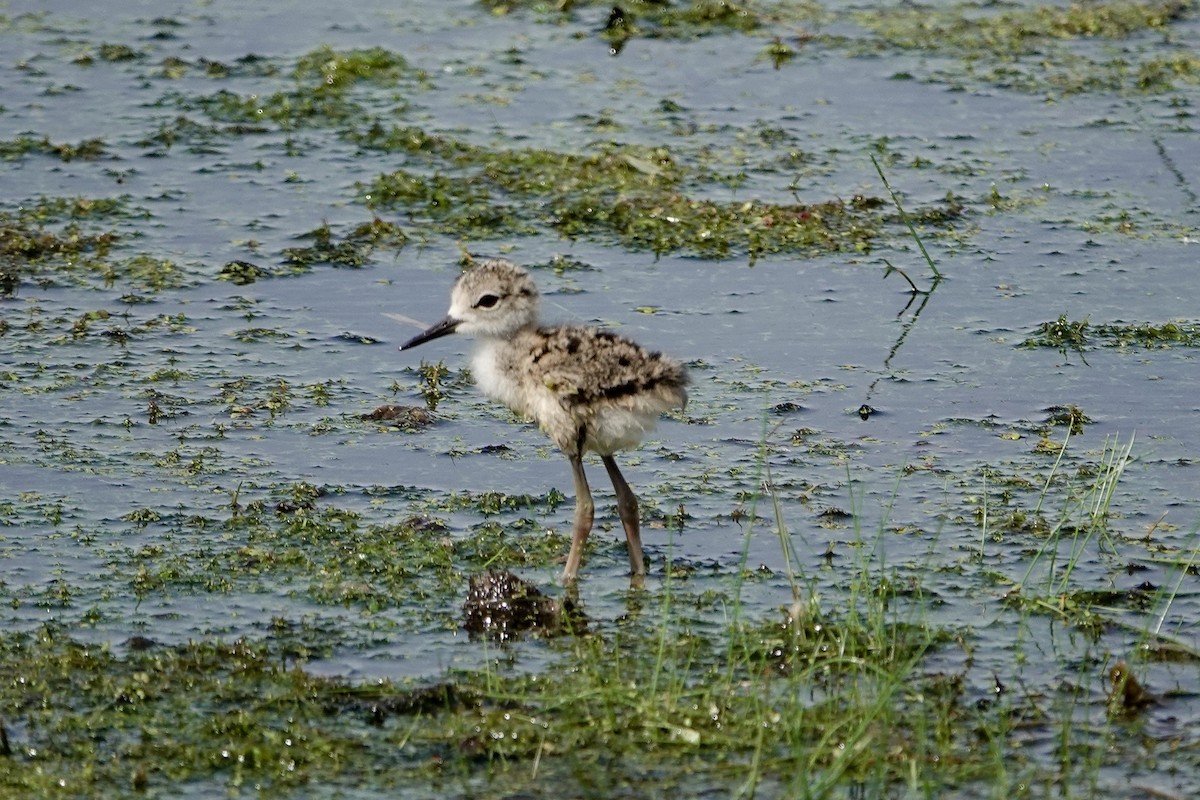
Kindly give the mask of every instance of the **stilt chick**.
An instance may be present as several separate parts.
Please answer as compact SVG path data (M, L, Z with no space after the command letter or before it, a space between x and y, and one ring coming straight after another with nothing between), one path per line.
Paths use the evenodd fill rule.
M581 459L588 450L599 454L615 489L619 515L626 533L631 570L635 578L645 575L637 500L614 461L614 452L636 447L665 411L685 408L688 377L681 363L610 332L583 326L540 326L540 295L528 271L508 261L493 258L463 273L453 285L449 313L444 319L400 347L403 351L456 331L476 338L478 343L472 362L473 374L485 395L536 422L570 461L576 494L572 545L562 577L568 584L577 578L585 545L593 523L594 505Z

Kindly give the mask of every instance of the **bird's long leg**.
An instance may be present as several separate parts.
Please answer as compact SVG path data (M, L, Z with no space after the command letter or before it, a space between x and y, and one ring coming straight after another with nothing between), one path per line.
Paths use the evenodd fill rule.
M594 509L593 500L583 468L581 452L567 453L571 464L574 480L576 499L576 505L571 548L562 577L564 583L569 584L575 581L582 559L583 551L593 523Z
M613 484L618 503L618 511L627 537L629 557L633 576L644 576L645 570L640 535L638 501L620 472L614 458L610 455L602 455L601 457Z

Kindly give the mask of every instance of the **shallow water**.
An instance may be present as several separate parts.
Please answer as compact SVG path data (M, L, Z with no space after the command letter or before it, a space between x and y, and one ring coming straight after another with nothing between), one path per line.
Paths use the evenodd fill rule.
M1036 450L1052 406L1079 406L1092 421L1070 440L1061 475L1098 462L1106 442L1134 440L1131 462L1112 496L1108 537L1079 560L1072 578L1080 588L1174 584L1179 573L1158 555L1193 550L1200 519L1195 347L1022 348L1041 324L1058 318L1120 324L1197 320L1200 207L1195 83L1164 92L1023 93L970 75L945 78L961 62L947 55L894 52L868 57L822 45L803 49L778 71L759 54L766 41L735 36L631 41L616 59L593 37L607 12L583 10L566 25L492 14L473 3L332 6L304 1L265 11L217 2L114 4L83 19L72 3L9 4L0 60L5 88L0 139L104 140L105 156L93 161L27 154L3 161L6 212L43 197L128 197L117 251L176 261L181 284L158 291L100 278L26 273L13 296L0 300L3 423L0 427L0 564L6 628L30 630L52 618L90 640L122 642L138 631L161 642L261 634L270 618L309 619L342 631L340 647L305 668L355 679L430 677L492 657L456 628L457 599L419 609L403 598L377 611L316 601L286 584L208 590L182 581L136 597L126 577L137 563L243 546L236 533L188 525L196 515L224 519L232 502L276 502L300 480L330 490L322 500L379 523L424 512L453 493L570 491L568 467L538 433L464 389L452 389L433 428L402 434L357 419L383 403L420 404L420 359L465 368L469 342L443 339L409 355L394 348L414 332L387 314L439 319L462 247L540 266L563 254L590 269L537 272L549 317L609 326L691 363L694 386L686 416L664 420L655 439L622 461L650 519L644 539L656 572L665 559L694 566L691 589L724 588L743 560L774 574L746 585L747 605L763 616L790 600L773 526L731 520L763 486L762 454L805 573L834 609L842 578L822 554L851 560L864 539L876 558L937 596L930 621L971 632L981 664L1005 665L1011 615L999 602L1008 582L1026 581L1032 543L1016 533L983 537L976 511L1035 499L1056 457ZM697 190L715 200L816 201L886 195L869 157L876 154L910 212L959 197L965 214L922 238L946 279L915 303L899 275L882 279L886 259L928 288L929 272L903 225L889 225L870 252L723 260L629 251L612 242L542 235L460 242L391 214L416 240L397 252L378 250L363 269L328 268L238 287L215 276L233 258L275 268L300 235L327 223L337 235L372 218L355 184L406 165L405 156L361 149L323 125L160 145L146 140L181 114L215 125L195 100L218 91L267 94L286 86L293 59L325 42L336 49L380 46L399 53L426 76L362 91L371 113L481 145L588 152L604 141L664 146L740 181ZM592 465L603 543L585 566L584 597L596 620L625 613L625 562L601 470ZM279 66L283 74L162 77L164 57L232 63L250 53ZM1162 628L1193 649L1200 647L1195 576L1185 577ZM1195 719L1196 666L1156 665L1147 680L1189 694L1171 713ZM131 61L73 63L102 42L128 44L146 55ZM1116 44L1082 42L1078 47L1136 54L1164 45L1149 34ZM456 537L481 523L477 510L433 511ZM569 530L571 502L533 511L542 527ZM1096 648L1122 658L1138 637L1116 628ZM1198 44L1195 15L1173 26L1171 48ZM265 405L284 380L291 403L273 417ZM1061 680L1055 651L1036 675L1050 686ZM543 665L533 642L518 653L521 669ZM84 313L108 311L81 336L71 330ZM1005 477L1030 481L1006 502ZM663 522L681 505L688 516L680 529ZM556 565L526 575L552 586ZM98 332L116 327L131 331L124 343ZM988 200L993 187L1010 202L996 209ZM493 518L508 525L526 514L503 512ZM1140 615L1113 611L1141 630ZM148 387L163 413L152 420ZM1065 503L1059 484L1046 503Z

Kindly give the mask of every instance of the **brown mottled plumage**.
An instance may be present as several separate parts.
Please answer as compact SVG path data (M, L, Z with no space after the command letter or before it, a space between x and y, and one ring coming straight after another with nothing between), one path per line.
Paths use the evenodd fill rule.
M539 326L539 293L527 271L507 261L494 258L462 274L452 287L450 313L440 322L400 347L404 350L455 331L475 335L480 341L471 365L483 393L521 415L534 420L571 461L577 500L572 546L563 577L567 582L575 580L595 511L581 460L585 451L598 452L613 483L628 543L632 572L636 577L644 574L636 499L613 460L613 452L637 446L663 412L686 406L688 377L681 363L610 332L582 326Z

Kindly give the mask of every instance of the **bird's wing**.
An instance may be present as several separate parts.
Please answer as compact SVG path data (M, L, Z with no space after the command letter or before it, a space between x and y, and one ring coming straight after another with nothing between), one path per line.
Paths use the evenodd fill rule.
M544 345L532 354L533 364L546 386L565 408L621 402L629 398L654 392L665 384L681 390L686 378L679 364L630 340L607 331L590 328L564 326L544 330Z

